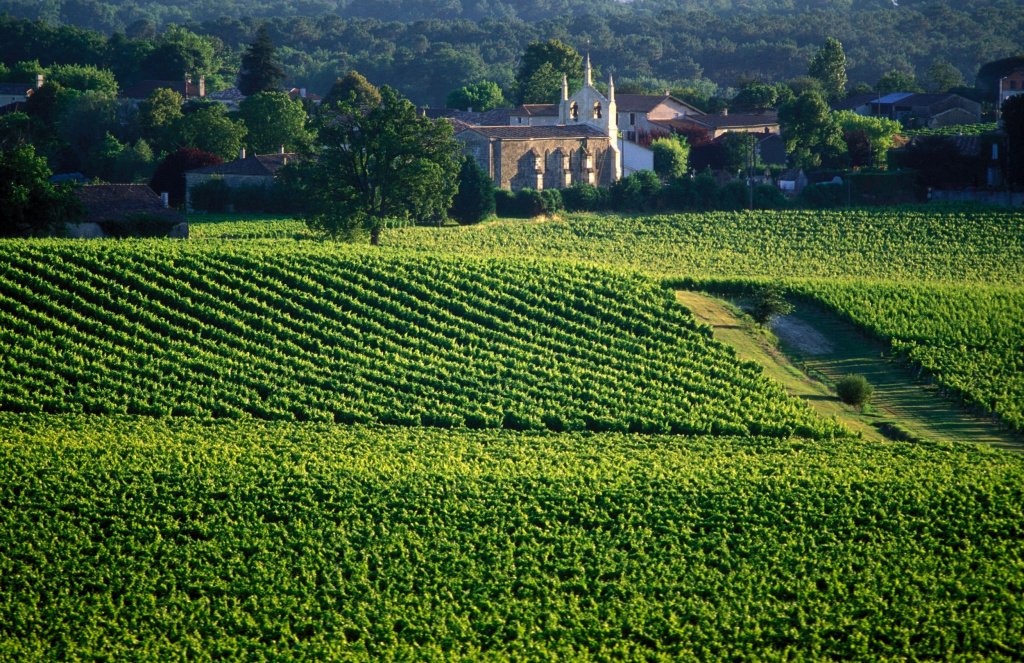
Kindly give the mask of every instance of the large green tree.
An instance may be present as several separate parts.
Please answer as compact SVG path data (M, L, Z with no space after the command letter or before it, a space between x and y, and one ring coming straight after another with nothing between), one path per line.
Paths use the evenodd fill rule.
M181 94L168 88L158 88L138 104L138 122L142 136L159 151L170 151L175 139L174 131L183 116L182 109L183 98Z
M311 144L313 136L307 127L308 116L300 101L291 99L285 92L259 92L243 100L239 105L238 117L247 127L246 145L255 153L263 153L276 152L282 145L288 152L306 151Z
M481 81L452 91L447 97L446 102L447 108L483 112L504 106L506 102L500 87L492 81Z
M1010 184L1016 187L1024 186L1024 93L1007 98L1001 105L1001 121L1007 136L1007 178Z
M248 96L262 92L279 91L284 77L284 71L276 57L276 51L265 24L261 25L257 32L255 39L242 56L237 85L242 94Z
M9 150L0 150L0 235L12 235L35 234L52 232L58 224L70 218L79 208L79 204L70 189L53 185L48 181L52 173L44 158L36 155L34 147L30 145L21 145Z
M226 160L235 158L241 150L247 131L246 127L242 122L233 120L228 117L223 105L216 103L205 103L185 114L176 124L177 141L180 147L190 147L215 154Z
M684 176L687 171L689 155L689 145L685 137L681 135L674 135L669 137L659 138L652 141L650 147L653 153L653 165L655 173L664 181Z
M884 166L887 152L895 145L895 137L903 128L899 122L887 118L864 116L848 111L842 111L833 114L841 127L849 159L849 165L853 167L879 167Z
M824 98L817 92L809 91L803 93L793 101L782 106L779 110L779 118L780 128L791 163L795 166L806 168L816 167L835 163L843 152L845 146L840 125L831 112Z
M516 73L516 84L520 94L520 103L551 103L557 100L563 74L574 80L581 80L583 76L583 58L573 47L556 39L552 39L545 42L533 42L528 45Z
M353 105L362 112L366 112L382 103L380 90L369 82L363 75L356 71L350 71L343 77L337 78L327 94L322 101L322 108L328 109L339 103L347 103Z
M443 120L432 120L417 113L415 106L390 87L384 86L380 91L381 103L368 109L353 101L338 102L320 115L317 156L301 166L301 179L311 208L306 220L310 227L333 238L351 238L363 232L369 233L371 245L379 243L382 230L390 223L432 223L445 217L455 192L460 161L459 150L451 125Z
M847 82L846 57L841 43L836 39L829 37L812 58L808 68L808 75L820 81L826 96L830 99L838 99L844 96Z

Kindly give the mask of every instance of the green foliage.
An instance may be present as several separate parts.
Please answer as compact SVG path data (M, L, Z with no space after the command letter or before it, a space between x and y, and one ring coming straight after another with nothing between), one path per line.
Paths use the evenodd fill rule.
M54 65L46 70L47 79L59 85L64 88L77 90L82 92L89 91L112 96L116 95L118 91L118 85L113 72L88 65L69 64L67 65Z
M846 375L836 383L836 390L837 394L842 401L847 404L862 407L869 402L874 391L874 388L863 375Z
M983 135L997 131L997 124L993 122L982 123L953 125L948 125L943 127L927 128L906 129L901 132L905 137L932 136L970 136Z
M50 233L57 229L57 225L69 219L80 209L77 200L70 189L49 184L49 178L52 173L43 157L36 155L35 150L31 145L23 145L8 149L0 150L0 235L17 235Z
M214 154L225 160L237 159L248 131L244 122L232 120L228 116L225 107L217 103L204 103L186 113L175 125L175 133L179 146L197 149Z
M365 111L354 101L341 102L324 110L319 121L319 153L316 159L300 166L307 191L310 211L306 218L310 227L332 237L352 238L358 232L369 233L371 244L377 244L385 225L411 222L440 224L446 216L456 190L459 165L459 147L454 138L452 126L444 120L432 120L419 114L414 106L392 89L386 86L380 90L381 104Z
M653 433L827 437L843 434L837 423L821 419L719 343L654 282L616 272L518 262L420 258L306 242L286 246L98 243L0 244L0 332L5 338L5 361L0 370L0 404L3 410L308 420L459 427L476 411L500 425L506 419L517 427L546 428L545 416L565 430L638 430ZM18 333L28 325L36 332Z
M846 63L846 57L841 44L836 38L828 37L823 45L815 54L811 60L808 69L808 75L820 81L827 98L831 100L841 99L844 95L847 82Z
M446 106L450 108L482 112L506 106L506 102L501 89L496 82L484 80L458 89L450 92L446 100Z
M192 148L181 148L166 156L156 168L152 178L149 183L150 188L157 193L168 193L170 205L176 207L185 203L185 179L184 175L186 171L223 163L222 159L215 154Z
M314 140L313 135L307 128L309 118L300 101L291 99L288 94L278 91L267 92L263 91L248 97L239 103L238 119L242 121L247 129L245 141L254 154L277 153L282 146L288 152L304 152L310 149Z
M620 211L649 211L656 208L661 187L661 182L656 174L651 171L637 171L621 179L610 187L609 192L610 204L613 209Z
M787 315L793 311L793 306L786 298L786 293L784 289L776 285L766 285L755 289L751 297L750 313L755 321L763 325L767 324L775 317Z
M918 84L913 72L900 69L894 69L885 73L878 81L875 86L875 91L880 93L903 92L923 92L923 90Z
M653 162L654 172L665 181L681 177L686 174L689 155L689 146L684 136L677 134L667 138L658 138L651 142L650 148L653 153Z
M337 78L322 102L322 107L327 108L340 103L346 103L354 106L361 112L365 113L381 104L382 100L380 90L369 82L363 75L356 71L349 71L344 78Z
M834 114L842 130L852 167L880 167L885 164L886 154L895 144L895 137L903 131L900 122L886 118L864 116L848 111L841 111ZM853 148L857 145L863 145L859 151Z
M599 188L584 182L577 182L568 188L562 190L563 203L568 211L594 211L606 209L608 204L608 189Z
M919 186L939 188L960 188L974 185L981 169L978 158L962 154L955 143L943 136L927 136L918 138L898 153L893 153L893 158L899 167L908 168L916 172Z
M964 78L961 71L947 61L940 60L936 60L928 67L927 74L928 91L935 93L944 93L948 92L952 89L965 85Z
M166 88L157 88L146 99L141 101L138 106L138 123L143 136L159 149L166 152L173 144L175 139L174 132L183 116L182 109L183 98L180 94L173 90Z
M472 157L465 156L459 174L458 189L453 198L449 216L464 225L475 224L495 214L496 207L494 186L489 176L483 171Z
M583 57L571 46L554 38L544 42L531 42L526 48L516 74L516 83L520 93L520 103L555 103L559 97L563 75L575 81L583 80Z
M779 108L779 123L791 163L797 167L809 168L833 164L837 161L845 146L841 129L822 96L814 92L804 92L792 102Z
M238 78L237 86L240 92L248 97L259 93L274 92L279 92L284 76L284 71L277 60L275 48L265 24L261 24L253 41L242 55Z
M226 182L221 178L214 178L192 187L189 192L189 201L192 209L202 212L225 212L231 203L232 193Z
M1001 118L1007 141L1007 166L1006 171L1008 182L1018 187L1024 187L1024 95L1015 95L1005 100L1001 107Z

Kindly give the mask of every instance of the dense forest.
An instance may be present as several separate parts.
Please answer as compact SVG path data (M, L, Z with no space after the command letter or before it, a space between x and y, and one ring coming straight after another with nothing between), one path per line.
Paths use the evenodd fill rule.
M922 88L930 88L929 72L937 62L957 71L970 86L981 63L1019 53L1024 11L1017 0L650 0L622 3L605 0L471 0L0 0L0 12L8 13L0 28L0 57L6 65L38 58L42 64L81 62L114 68L122 84L149 73L143 68L125 72L124 55L110 56L111 50L135 49L137 53L159 48L170 25L202 36L211 56L195 72L205 73L214 88L232 84L238 56L260 24L267 23L290 82L324 94L338 75L354 68L378 84L392 84L416 102L439 107L451 90L486 78L509 90L519 58L529 42L555 37L589 53L604 73L613 73L625 88L689 88L706 97L751 80L778 81L805 75L809 59L827 36L838 37L845 49L850 84L873 84L893 69L915 76ZM60 31L57 26L74 26L91 32ZM27 24L11 18L45 22Z

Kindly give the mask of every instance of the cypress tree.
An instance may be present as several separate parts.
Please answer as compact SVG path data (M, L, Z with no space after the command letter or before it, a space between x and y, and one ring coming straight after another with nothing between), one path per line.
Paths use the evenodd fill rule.
M241 58L241 67L238 79L238 87L242 94L249 96L265 91L280 91L281 85L284 78L284 71L276 59L275 49L265 25L261 25L255 38Z

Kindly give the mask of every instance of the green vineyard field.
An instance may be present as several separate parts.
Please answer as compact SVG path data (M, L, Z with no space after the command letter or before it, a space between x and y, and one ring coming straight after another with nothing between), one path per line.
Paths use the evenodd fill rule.
M0 658L7 660L340 660L712 660L879 660L888 659L1019 660L1024 654L1022 559L1024 548L1024 457L974 446L606 434L569 434L356 427L276 422L0 414Z
M0 341L6 349L0 365L0 409L7 411L287 419L450 427L612 431L654 433L827 437L843 433L837 423L821 420L764 376L756 365L742 363L652 281L589 268L507 262L388 256L313 245L205 245L159 242L95 243L42 241L0 243Z

